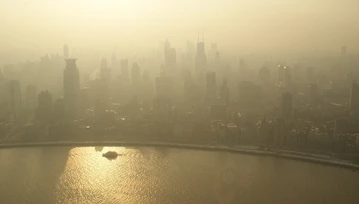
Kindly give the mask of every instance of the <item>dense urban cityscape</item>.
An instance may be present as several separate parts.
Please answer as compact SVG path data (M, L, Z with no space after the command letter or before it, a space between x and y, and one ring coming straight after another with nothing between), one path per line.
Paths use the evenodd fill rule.
M233 64L222 59L219 47L216 43L211 43L208 50L203 34L198 34L196 46L188 41L184 52L178 53L168 40L162 43L157 56L152 58L120 58L114 53L110 56L101 60L91 72L82 73L82 68L77 66L77 62L82 60L71 55L68 44L63 46L62 54L45 55L38 60L8 64L3 67L1 74L1 110L1 143L48 141L164 141L181 143L223 145L231 146L242 145L254 146L263 149L298 149L322 152L356 153L359 149L358 129L356 124L359 108L359 88L356 81L359 77L359 57L343 46L333 57L300 59L290 63L272 60L237 58ZM262 65L256 67L248 62Z

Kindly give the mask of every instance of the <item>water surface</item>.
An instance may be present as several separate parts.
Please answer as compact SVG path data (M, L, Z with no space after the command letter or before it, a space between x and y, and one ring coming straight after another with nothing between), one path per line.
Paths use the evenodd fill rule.
M0 203L12 204L31 203L123 203L135 204L184 203L200 203L209 204L213 203L284 204L318 204L359 203L358 191L359 187L359 173L348 169L280 158L198 150L150 147L80 147L76 148L58 147L35 147L33 148L20 148L0 149ZM109 150L113 150L123 154L115 160L109 160L102 157L102 153Z

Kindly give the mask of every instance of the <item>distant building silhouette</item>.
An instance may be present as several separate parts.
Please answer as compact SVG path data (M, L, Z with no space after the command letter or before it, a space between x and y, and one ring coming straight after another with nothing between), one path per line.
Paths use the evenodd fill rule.
M171 46L168 40L168 38L164 44L164 60L165 58L164 71L167 73L165 74L171 73L176 66L177 57L176 55L176 51L173 47L172 49Z
M121 76L122 80L126 80L127 82L128 78L128 66L129 68L128 63L128 59L121 59L121 64L120 62L121 70Z
M63 55L64 59L68 59L69 57L69 48L67 44L65 44L63 48Z
M173 78L171 77L157 77L155 80L155 91L154 104L153 104L156 115L162 117L169 117L170 111L172 107L174 90Z
M131 78L132 84L137 85L140 83L141 77L140 68L138 64L137 63L133 63L131 70Z
M52 94L48 91L42 91L38 96L38 107L36 111L36 118L38 121L45 122L49 122L51 121L52 113Z
M277 70L277 82L280 83L284 81L284 66L282 65L278 65Z
M21 109L21 93L20 82L16 80L12 80L9 82L8 93L8 100L9 120L11 121L15 121L15 120L18 116Z
M216 74L215 72L211 72L207 71L206 74L206 101L210 103L214 101L216 98Z
M79 109L79 102L80 86L79 69L77 68L76 61L78 59L66 59L66 66L64 70L63 78L64 94L64 99L66 115L70 118L74 118L77 116Z
M261 84L269 84L270 80L270 69L269 71L268 67L264 66L259 70L258 74L258 78Z
M283 70L283 80L286 85L289 85L291 83L292 75L292 71L290 67L289 66L285 66Z
M202 35L202 39L201 43L199 40L199 36L198 35L197 50L195 64L196 72L198 76L200 79L201 80L203 74L206 69L207 60L205 52L205 45L204 40Z
M229 89L227 84L227 80L225 80L227 79L223 80L223 84L220 87L220 99L222 103L228 105L230 100L230 94Z

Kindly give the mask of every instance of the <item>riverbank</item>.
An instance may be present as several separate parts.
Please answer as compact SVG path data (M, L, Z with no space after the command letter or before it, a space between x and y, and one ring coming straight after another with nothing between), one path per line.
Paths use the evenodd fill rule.
M354 170L359 170L359 165L352 162L339 159L329 155L315 154L296 151L282 150L260 150L255 147L245 146L238 146L230 147L218 145L209 145L187 144L183 144L167 142L145 142L123 141L90 141L86 142L72 141L63 141L59 142L37 142L15 143L6 143L0 144L0 149L5 148L35 147L52 146L72 146L77 147L100 146L156 146L176 148L189 149L195 149L215 151L222 151L234 153L239 153L256 155L277 157L289 159L293 159L298 160L335 166L339 167L350 168Z

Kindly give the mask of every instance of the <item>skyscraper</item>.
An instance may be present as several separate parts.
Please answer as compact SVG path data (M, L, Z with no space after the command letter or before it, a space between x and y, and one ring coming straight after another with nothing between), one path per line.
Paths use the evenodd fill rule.
M319 101L318 102L319 98L319 94L318 85L316 84L309 84L308 87L308 103L314 106L316 106L317 105Z
M49 122L51 120L52 114L52 94L48 91L42 91L38 96L38 107L36 111L36 119L39 121L45 122Z
M269 71L268 67L264 66L259 70L258 77L261 84L268 84L270 81L270 69Z
M171 46L168 40L168 38L164 44L164 58L165 62L163 71L166 73L169 73L175 68L176 64L176 58L177 58L176 54L176 50L173 48L171 48Z
M223 83L220 88L220 98L221 102L225 104L226 105L228 105L229 104L230 96L229 88L227 84L227 80L225 79L224 78Z
M66 116L71 119L76 118L79 111L79 100L80 88L79 69L77 68L76 61L78 59L66 59L66 66L64 70L63 78L64 94L64 100Z
M203 74L206 68L207 60L205 52L205 45L203 41L204 41L203 36L202 35L202 40L200 43L199 38L199 37L198 35L197 50L195 62L195 66L197 74L200 76Z
M19 114L21 107L21 95L20 82L17 80L12 80L9 82L8 93L9 94L8 96L9 102L8 100L9 118L10 121L14 121L17 117Z
M165 63L166 69L170 69L168 70L175 68L176 64L176 50L174 48L170 48L167 50L165 50Z
M292 74L291 72L291 68L289 66L285 66L283 70L283 78L284 76L283 80L285 83L287 85L291 83Z
M131 76L132 82L133 84L137 84L137 86L140 82L140 77L141 79L140 74L141 76L140 72L140 68L138 64L137 63L133 63L131 70Z
M124 80L128 80L128 59L121 59L121 64L120 62L121 68L121 78Z
M69 48L67 44L65 44L63 48L63 55L64 59L68 59L69 57Z
M174 91L174 89L173 78L169 77L157 77L155 80L155 93L154 102L153 107L154 105L155 114L162 117L168 117L169 111L171 110Z
M278 65L277 70L277 82L280 83L284 81L284 66L280 65Z
M215 72L211 72L207 71L206 74L206 98L207 102L213 102L216 98L216 74Z

